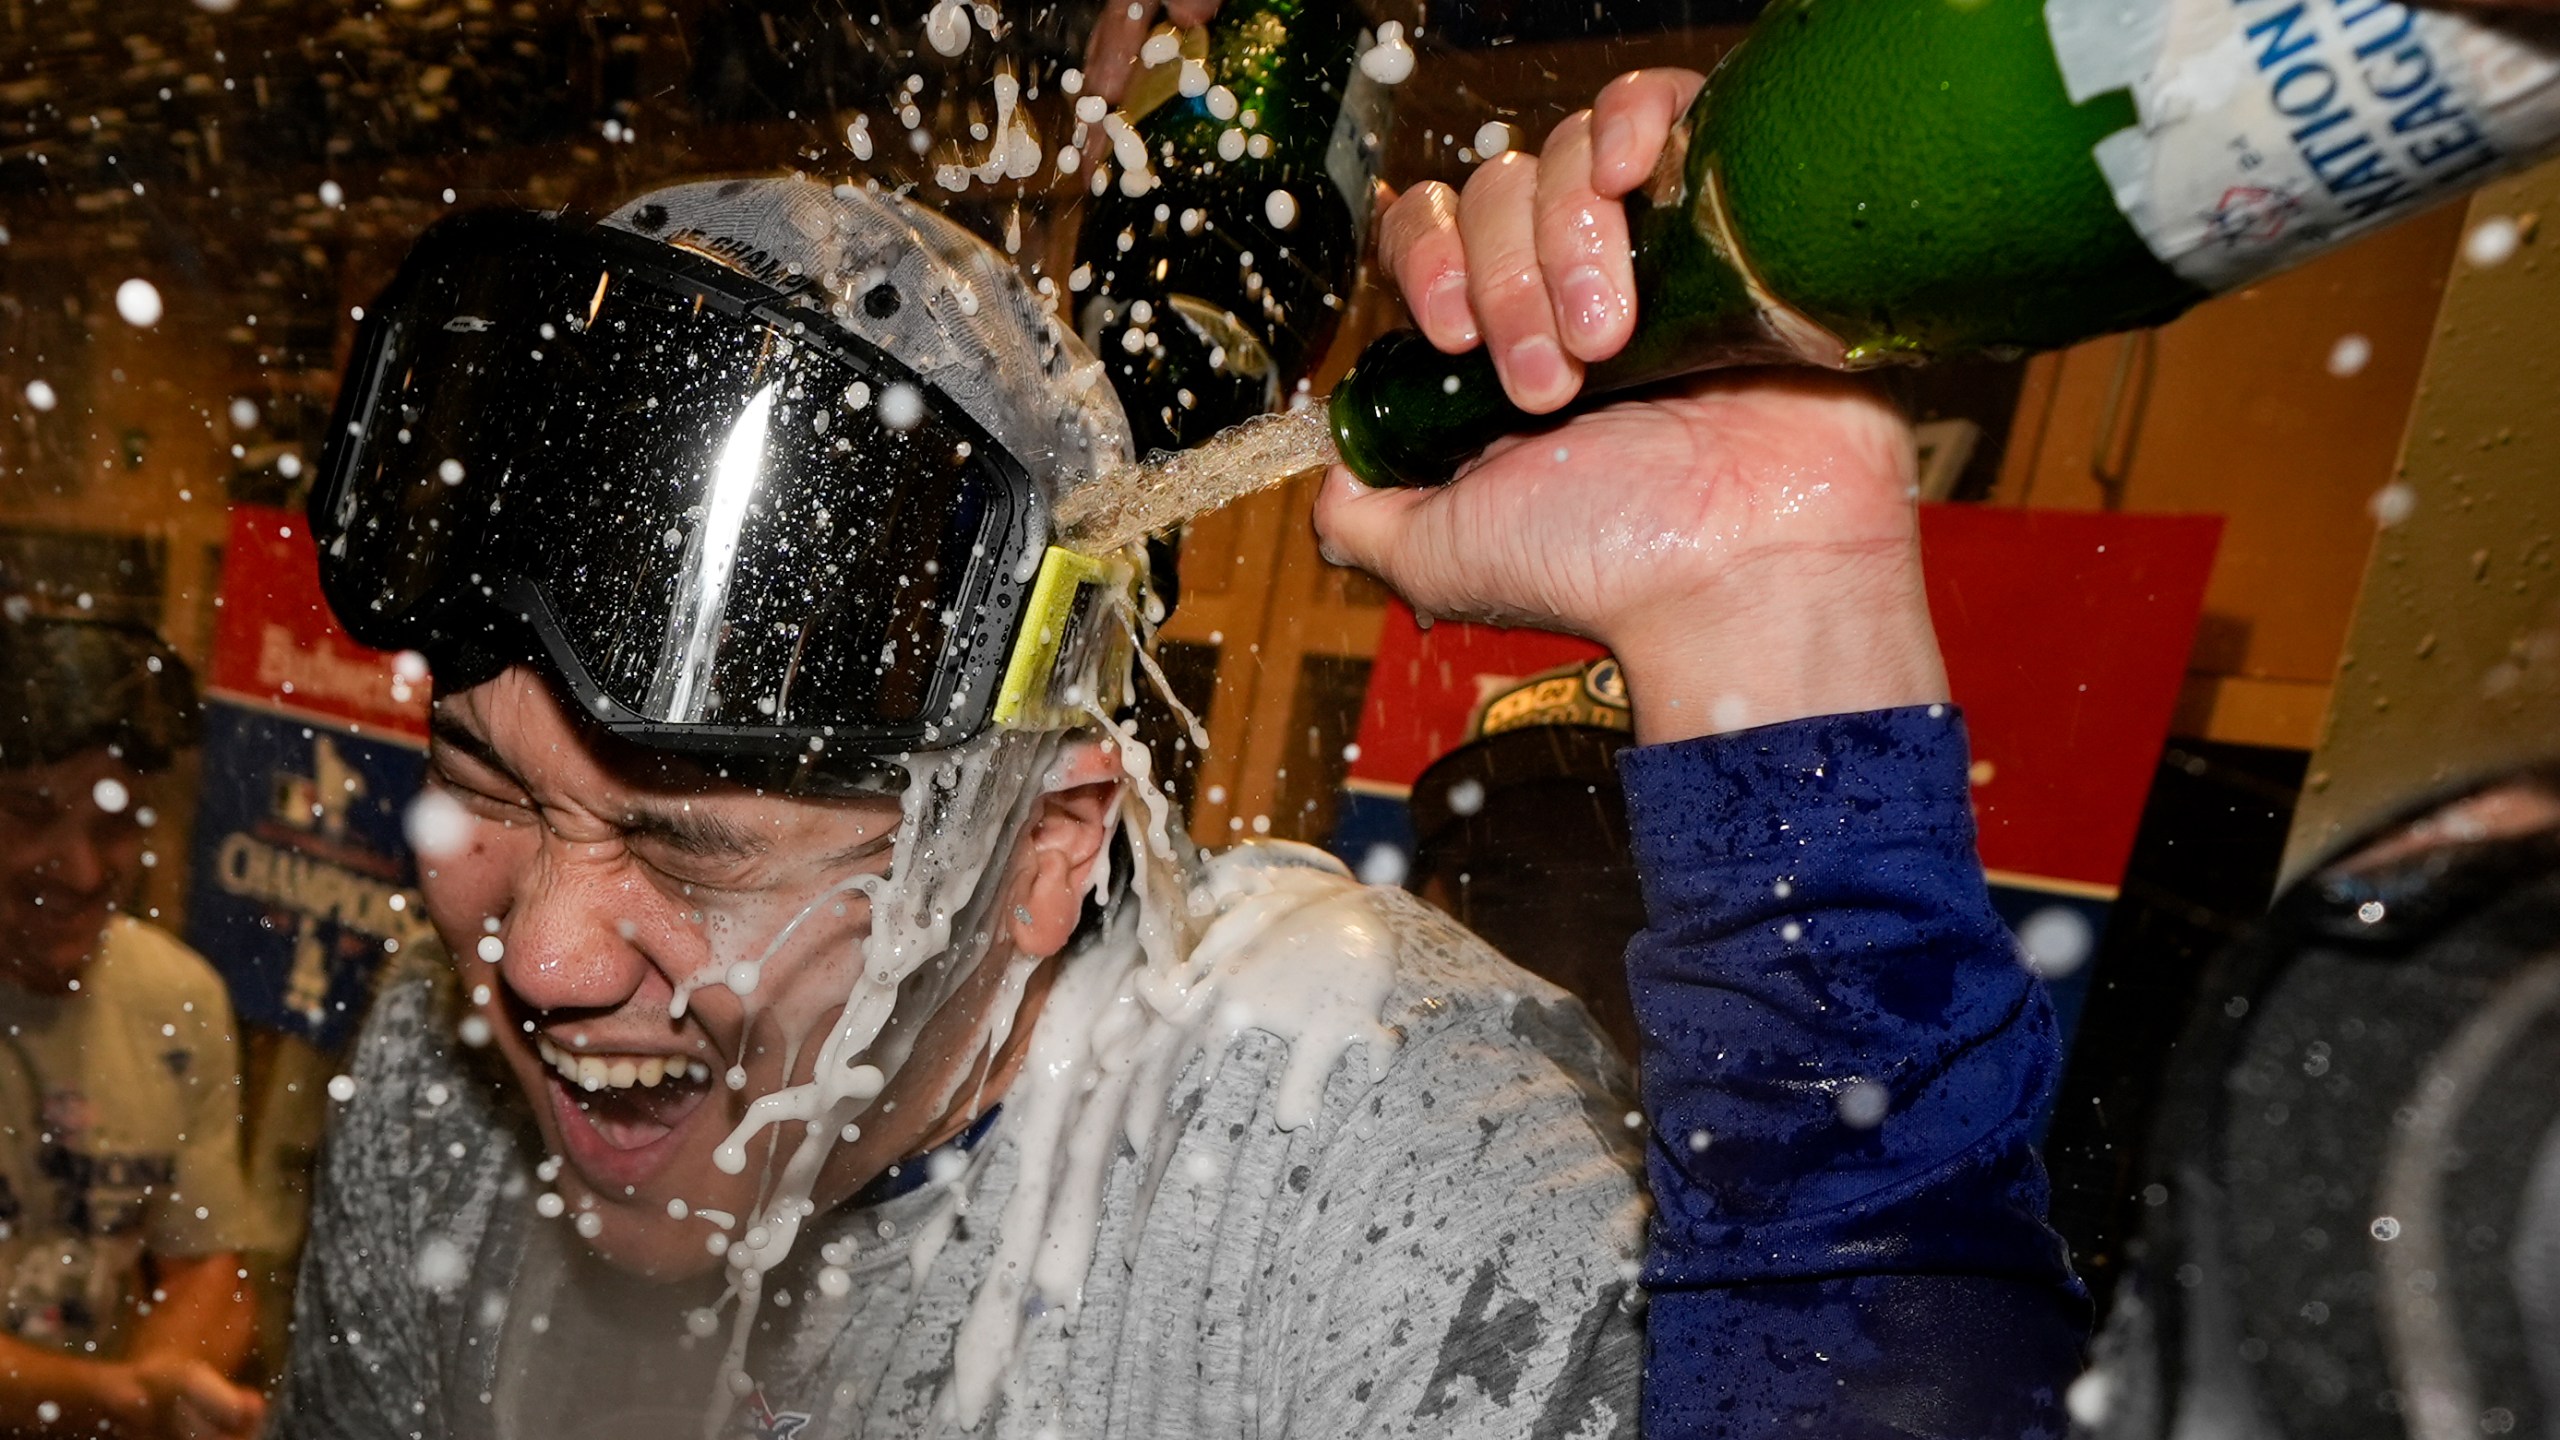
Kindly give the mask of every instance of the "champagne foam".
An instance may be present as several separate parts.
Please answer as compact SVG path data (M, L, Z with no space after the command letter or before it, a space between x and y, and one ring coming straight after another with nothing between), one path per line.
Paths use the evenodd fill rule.
M1107 554L1303 473L1329 465L1338 458L1324 407L1319 405L1251 418L1186 451L1155 453L1139 464L1116 469L1070 491L1057 505L1057 519L1063 542L1086 553Z

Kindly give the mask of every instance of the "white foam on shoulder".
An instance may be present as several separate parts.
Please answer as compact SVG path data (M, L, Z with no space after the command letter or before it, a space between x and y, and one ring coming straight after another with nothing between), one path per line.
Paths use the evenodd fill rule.
M1398 1038L1380 1019L1394 982L1395 941L1364 889L1338 868L1322 869L1262 866L1237 877L1234 867L1213 871L1212 886L1234 889L1250 882L1269 888L1236 893L1194 950L1194 962L1211 972L1203 987L1209 992L1222 1045L1250 1029L1283 1039L1291 1052L1274 1106L1274 1121L1283 1131L1301 1128L1313 1120L1331 1072L1354 1046L1361 1048L1372 1083L1382 1079Z
M1241 846L1201 865L1190 891L1208 915L1207 928L1174 966L1155 964L1140 937L1140 907L1125 908L1103 940L1074 958L1057 980L1034 1031L1029 1061L1014 1083L998 1135L1019 1149L1020 1171L1001 1218L996 1251L956 1340L953 1375L942 1405L945 1418L967 1429L982 1421L1011 1370L1033 1305L1075 1313L1098 1241L1109 1168L1125 1138L1147 1170L1138 1205L1142 1221L1177 1137L1161 1134L1175 1083L1196 1068L1206 1083L1239 1035L1256 1029L1282 1040L1290 1054L1274 1100L1273 1121L1285 1131L1311 1123L1338 1064L1357 1046L1371 1084L1382 1078L1399 1038L1381 1019L1396 977L1393 934L1362 888L1336 860L1308 847L1276 842Z

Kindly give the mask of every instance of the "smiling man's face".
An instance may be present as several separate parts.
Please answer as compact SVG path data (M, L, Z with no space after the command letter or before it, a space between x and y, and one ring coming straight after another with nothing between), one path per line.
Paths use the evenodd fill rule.
M64 993L92 959L108 921L131 887L146 847L137 804L131 800L145 785L142 773L101 746L48 765L0 771L0 977L39 993ZM111 807L100 803L101 792L125 797Z
M437 702L428 782L463 807L457 842L422 860L422 892L474 1010L490 1024L495 1049L527 1096L547 1147L565 1162L552 1186L595 1251L624 1269L674 1279L715 1266L712 1211L745 1222L766 1180L775 1131L760 1135L742 1174L725 1173L712 1159L754 1098L810 1076L821 1040L858 975L871 912L857 877L886 873L900 809L891 798L820 800L766 796L615 741L569 716L540 675L521 666ZM1076 896L1068 892L1063 929L1038 822L1026 829L1000 878L1008 920L971 976L935 1014L852 1144L839 1147L815 1198L823 1207L967 1122L950 1103L954 1074L979 1065L978 1043L1009 953L1050 954L1072 929ZM705 980L764 953L797 920L746 996ZM779 1142L796 1146L801 1127L788 1125Z

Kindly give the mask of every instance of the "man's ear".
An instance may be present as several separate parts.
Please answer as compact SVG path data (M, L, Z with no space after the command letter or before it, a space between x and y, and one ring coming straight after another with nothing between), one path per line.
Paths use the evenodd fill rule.
M1023 841L1028 853L1010 922L1014 944L1021 954L1046 957L1062 949L1076 928L1092 873L1110 837L1125 773L1116 739L1080 736L1066 743L1044 781L1044 791Z

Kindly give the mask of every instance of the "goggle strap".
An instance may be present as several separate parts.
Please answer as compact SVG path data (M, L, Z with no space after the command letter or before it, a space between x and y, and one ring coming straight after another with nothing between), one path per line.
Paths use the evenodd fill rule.
M1126 670L1126 656L1108 652L1128 648L1127 627L1111 623L1110 610L1134 587L1136 570L1126 561L1094 557L1053 545L1046 548L991 716L995 724L1014 728L1057 729L1086 723L1094 706L1108 711L1119 701L1116 695L1083 692L1083 684L1112 685Z

